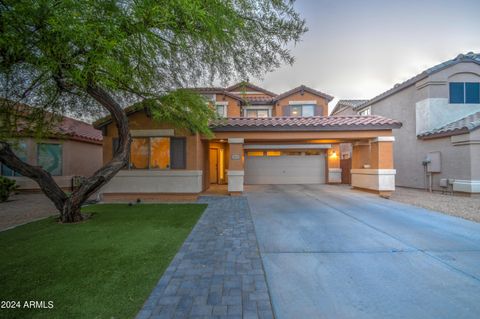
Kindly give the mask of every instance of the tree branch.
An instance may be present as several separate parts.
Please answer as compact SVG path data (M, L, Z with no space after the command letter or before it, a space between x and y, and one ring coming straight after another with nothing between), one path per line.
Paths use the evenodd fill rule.
M52 177L48 172L37 166L33 166L24 162L15 155L10 146L6 141L0 141L0 162L24 176L32 179L37 182L41 189L45 194L55 205L57 209L61 212L67 199L67 196L61 188L56 183Z

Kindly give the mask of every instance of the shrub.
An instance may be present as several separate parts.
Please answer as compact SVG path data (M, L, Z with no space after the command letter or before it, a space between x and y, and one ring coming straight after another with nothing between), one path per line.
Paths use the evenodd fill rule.
M3 202L7 200L12 192L14 192L17 187L16 185L16 181L8 179L8 178L1 176L0 177L0 202Z

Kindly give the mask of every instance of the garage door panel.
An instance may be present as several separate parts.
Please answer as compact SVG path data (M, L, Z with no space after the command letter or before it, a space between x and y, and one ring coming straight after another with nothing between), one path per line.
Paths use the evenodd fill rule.
M325 155L312 155L310 156L263 156L261 157L247 156L245 166L245 184L310 184L325 183Z

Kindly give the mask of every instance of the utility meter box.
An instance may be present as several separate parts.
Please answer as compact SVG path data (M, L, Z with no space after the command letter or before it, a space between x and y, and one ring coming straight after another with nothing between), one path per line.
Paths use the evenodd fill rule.
M427 172L434 173L440 173L441 171L441 153L438 151L434 152L429 152L427 156L430 160L430 161L427 165Z

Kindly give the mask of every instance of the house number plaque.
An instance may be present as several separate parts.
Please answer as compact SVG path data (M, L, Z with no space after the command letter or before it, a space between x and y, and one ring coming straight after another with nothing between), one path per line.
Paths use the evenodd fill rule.
M232 160L240 160L240 155L238 154L232 154L231 157Z

